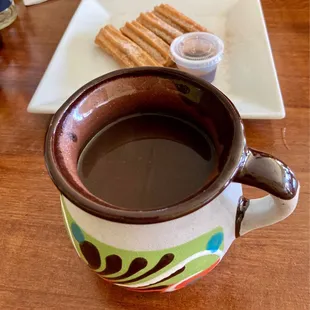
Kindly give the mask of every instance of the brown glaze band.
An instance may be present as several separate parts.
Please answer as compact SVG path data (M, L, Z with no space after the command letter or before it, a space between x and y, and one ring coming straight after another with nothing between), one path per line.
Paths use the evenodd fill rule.
M90 82L81 88L66 101L53 117L46 135L45 144L45 160L48 171L54 183L62 194L78 207L94 216L117 222L133 224L143 224L156 223L171 220L191 213L204 206L217 197L232 181L239 168L245 145L243 125L237 110L229 99L220 91L212 85L191 75L175 69L152 67L141 67L119 70L109 73ZM115 90L117 96L128 84L123 87L119 83L125 79L138 90L140 98L146 93L151 93L146 97L139 100L149 103L143 109L168 109L172 113L182 113L186 117L197 120L206 127L213 124L214 144L225 150L225 154L220 158L220 172L212 184L207 185L194 195L175 205L156 210L145 211L121 209L95 197L81 185L73 169L75 159L71 161L71 168L64 161L77 156L77 149L83 147L84 128L89 128L95 134L97 130L94 126L99 118L105 119L118 116L125 111L125 105L131 109L136 106L136 102L124 101L117 105L119 111L115 111L115 108L107 107L105 113L100 112L109 100L108 95ZM90 111L98 111L95 119L84 126L83 130L74 128L92 116L86 113ZM194 90L192 103L188 97L190 89ZM115 83L117 87L110 87L109 92L104 89ZM168 96L169 100L163 103L162 99ZM84 114L75 114L81 109ZM153 102L149 101L153 98L160 98ZM81 120L74 121L79 116ZM137 83L131 81L137 79ZM145 90L141 91L142 86Z
M47 132L45 142L45 160L48 172L61 193L79 208L97 217L117 222L132 224L145 224L163 222L183 216L195 211L212 201L233 181L258 187L282 199L290 199L295 196L297 188L297 182L293 173L284 163L269 155L256 151L247 148L244 136L243 124L238 112L230 100L220 91L212 85L189 74L174 69L154 67L141 67L114 71L90 82L81 88L66 101L53 117ZM87 143L101 128L119 118L135 113L163 112L193 121L199 128L206 131L211 137L219 156L218 174L211 184L207 184L196 193L182 201L172 206L165 206L159 209L146 211L125 209L110 204L90 193L81 182L78 176L76 167L80 152Z

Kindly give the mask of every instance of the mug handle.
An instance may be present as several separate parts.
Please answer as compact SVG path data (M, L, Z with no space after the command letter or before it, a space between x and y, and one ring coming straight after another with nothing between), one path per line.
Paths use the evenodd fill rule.
M240 199L236 217L236 237L243 235L255 229L273 224L282 220L289 216L295 210L299 195L300 186L294 174L287 165L278 159L268 154L246 147L243 160L239 169L234 179L235 182L252 186L265 190L271 194L259 199L249 199L242 197Z

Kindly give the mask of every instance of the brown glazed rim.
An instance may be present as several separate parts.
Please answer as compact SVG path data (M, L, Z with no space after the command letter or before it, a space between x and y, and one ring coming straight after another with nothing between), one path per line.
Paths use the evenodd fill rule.
M220 91L208 82L176 69L156 67L139 67L119 70L106 74L91 81L78 90L61 106L52 119L48 128L45 139L44 154L46 166L50 176L59 191L69 200L79 208L97 217L116 222L131 224L146 224L157 223L172 220L188 214L197 210L207 204L218 196L233 180L243 162L245 143L243 124L240 115L230 100ZM175 79L179 78L189 82L194 85L211 91L216 95L218 99L225 107L233 123L235 131L230 152L226 163L223 169L214 181L208 186L208 190L203 190L184 201L172 206L156 210L142 211L113 208L108 204L103 201L99 203L89 199L75 189L65 178L58 166L54 152L54 141L56 129L58 125L66 114L69 108L83 95L90 89L112 80L127 77L135 77L143 75L152 76L160 76Z

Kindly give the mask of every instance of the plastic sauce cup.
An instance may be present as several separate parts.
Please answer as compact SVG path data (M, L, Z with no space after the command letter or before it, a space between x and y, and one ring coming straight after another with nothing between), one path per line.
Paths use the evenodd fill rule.
M173 41L170 47L170 53L172 58L180 70L187 72L204 79L211 83L215 77L217 66L223 57L224 47L223 41L218 37L212 34L205 32L191 32L178 37Z

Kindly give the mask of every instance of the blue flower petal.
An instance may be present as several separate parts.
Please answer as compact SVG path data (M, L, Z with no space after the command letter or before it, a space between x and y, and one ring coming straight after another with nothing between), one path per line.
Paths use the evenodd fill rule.
M82 231L79 226L75 223L72 223L71 226L71 230L74 237L79 243L84 242L85 239Z
M219 233L214 234L210 239L207 244L206 249L212 252L216 252L220 247L223 241L224 236L222 232L217 232Z

